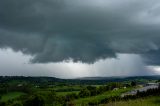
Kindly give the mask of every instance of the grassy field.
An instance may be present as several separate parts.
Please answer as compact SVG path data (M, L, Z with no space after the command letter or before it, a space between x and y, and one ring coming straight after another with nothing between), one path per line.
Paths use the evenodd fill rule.
M18 92L11 92L9 93L8 93L4 95L2 95L1 101L6 101L17 98L18 97L25 94L26 93Z
M78 91L72 91L68 92L57 92L55 93L59 96L64 96L68 94L74 93L78 94L80 92Z
M39 89L36 90L37 93L44 95L50 93L51 91L55 91L56 95L60 96L64 96L68 94L74 93L78 94L81 88L78 86L66 86L58 87L60 86L56 86L53 88Z
M71 86L55 86L54 89L56 91L58 91L63 90L61 91L66 90L72 90L79 91L82 87L78 85L75 85Z
M108 98L112 96L118 96L125 92L132 90L130 89L132 88L129 88L125 89L121 89L114 91L109 91L105 92L102 94L95 96L85 98L81 98L72 102L75 104L77 105L75 106L81 106L83 103L84 105L89 103L90 102L94 102L92 101L97 102L103 99Z
M126 101L122 101L118 102L110 103L103 105L99 105L102 106L160 106L160 96L156 96L154 97L150 97L143 99L132 100Z

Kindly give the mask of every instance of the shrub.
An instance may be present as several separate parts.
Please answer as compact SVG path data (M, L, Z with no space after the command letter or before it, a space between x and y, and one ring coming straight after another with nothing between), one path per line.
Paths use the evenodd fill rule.
M15 102L10 106L23 106L21 102Z
M7 106L6 103L7 102L0 102L0 106Z
M78 99L78 95L75 93L70 93L72 94L67 94L65 98L66 98L66 101L70 101L76 99Z
M131 84L131 86L136 86L136 82L134 81L132 81Z
M86 88L82 89L79 93L79 96L82 97L86 97L90 96L90 91L87 89Z
M30 97L29 96L28 100L25 101L24 106L45 106L45 103L43 97L38 95L35 95Z

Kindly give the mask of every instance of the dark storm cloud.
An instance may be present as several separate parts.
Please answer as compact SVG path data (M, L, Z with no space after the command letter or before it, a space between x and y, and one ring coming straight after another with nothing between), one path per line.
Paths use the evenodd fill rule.
M98 60L112 57L116 57L116 53L134 53L141 54L147 59L153 59L151 58L146 58L147 54L152 55L158 58L159 55L149 51L159 51L160 43L160 17L159 13L160 7L160 2L156 1L134 0L133 1L127 0L111 0L86 0L82 2L82 0L27 0L0 0L0 47L5 48L9 47L16 51L21 51L25 54L33 55L32 62L38 62L42 63L49 62L57 62L66 60L73 59L73 61L80 61L88 63L92 63ZM146 62L149 64L151 62Z

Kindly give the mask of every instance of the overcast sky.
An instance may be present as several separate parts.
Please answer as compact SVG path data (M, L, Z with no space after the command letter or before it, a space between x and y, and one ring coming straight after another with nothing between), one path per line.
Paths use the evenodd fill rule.
M13 75L36 76L51 76L63 78L70 78L88 76L122 76L145 75L154 75L160 74L160 0L15 0L1 0L0 3L0 75Z

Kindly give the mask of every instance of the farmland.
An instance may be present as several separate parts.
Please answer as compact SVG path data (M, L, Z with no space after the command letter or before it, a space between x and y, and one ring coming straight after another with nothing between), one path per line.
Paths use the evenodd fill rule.
M159 106L160 104L160 97L158 96L152 96L154 97L150 97L139 99L126 101L114 102L106 104L100 105L103 106Z
M160 81L158 76L156 77L145 77L111 78L103 78L99 80L79 79L72 80L62 79L43 77L0 77L0 106L82 106L80 105L86 106L90 105L91 106L97 105L104 106L132 106L134 105L141 106L141 104L147 106L149 103L149 106L154 106L159 105L160 92L159 88L152 89L148 91L142 92L137 91L137 94L132 96L133 95L128 95L125 97L121 97L121 95L127 92L129 92L133 90L140 89L147 84L158 84ZM39 105L36 104L38 103Z
M7 93L3 95L2 96L1 101L6 101L14 99L23 95L25 95L25 93L21 92L9 92L11 93Z

